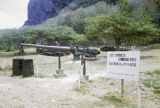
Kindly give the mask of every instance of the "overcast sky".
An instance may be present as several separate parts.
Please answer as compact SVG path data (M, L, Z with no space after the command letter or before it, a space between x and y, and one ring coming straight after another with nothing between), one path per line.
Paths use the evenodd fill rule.
M12 28L19 27L23 25L25 20L27 19L27 9L28 1L30 0L0 0L0 29L8 28Z

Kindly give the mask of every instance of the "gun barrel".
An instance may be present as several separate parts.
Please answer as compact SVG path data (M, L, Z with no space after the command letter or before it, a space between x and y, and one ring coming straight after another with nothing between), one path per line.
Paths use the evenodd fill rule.
M83 47L73 46L69 47L65 46L59 46L43 45L31 44L21 43L22 49L21 51L23 51L23 46L33 47L38 48L36 49L40 51L37 51L37 52L51 55L57 53L55 52L59 52L66 53L67 56L70 52L75 56L85 55L87 57L96 57L96 55L100 54L100 53L99 49L93 47L81 48Z
M55 46L43 45L29 44L21 43L22 46L26 46L31 47L41 48L52 49L62 51L70 51L70 47L60 46Z

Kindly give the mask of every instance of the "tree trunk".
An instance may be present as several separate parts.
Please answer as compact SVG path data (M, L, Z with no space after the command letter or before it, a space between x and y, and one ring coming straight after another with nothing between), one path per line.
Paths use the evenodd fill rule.
M119 37L116 37L115 40L116 47L116 51L120 51L120 48L121 42Z

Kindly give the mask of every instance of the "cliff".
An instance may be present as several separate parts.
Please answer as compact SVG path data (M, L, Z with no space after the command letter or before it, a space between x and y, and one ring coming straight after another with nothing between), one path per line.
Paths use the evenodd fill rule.
M49 18L56 16L59 12L59 11L65 7L72 1L74 0L30 0L30 1L28 5L28 20L26 21L24 25L36 25L41 23Z
M28 19L25 23L24 25L35 25L40 24L45 21L49 18L50 18L54 17L58 15L60 11L66 7L67 7L72 10L74 10L80 7L86 7L94 4L101 1L106 1L104 2L114 4L119 0L30 0L29 4L28 5Z

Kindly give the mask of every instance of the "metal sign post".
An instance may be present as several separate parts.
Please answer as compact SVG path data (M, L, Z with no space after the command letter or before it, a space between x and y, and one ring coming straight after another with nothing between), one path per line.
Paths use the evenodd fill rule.
M65 75L62 69L61 61L61 57L65 55L64 54L63 52L56 52L55 54L58 58L58 70L56 70L56 74L53 75L57 78L58 77L62 77L66 76L66 73Z
M84 57L83 60L83 76L86 76L86 61Z
M81 75L79 70L78 75L78 89L80 89L80 83L81 85L80 78Z
M141 108L141 91L140 78L139 79L137 82L137 108Z
M124 79L121 79L121 98L125 97L124 96Z
M137 95L137 102L138 100L137 104L137 108L141 108L141 91L140 84L138 82Z
M89 80L89 76L87 75L86 74L86 60L84 56L83 58L83 54L81 60L81 64L83 67L83 76L81 77L81 81L85 81Z
M58 59L58 69L61 70L61 56L59 54Z

